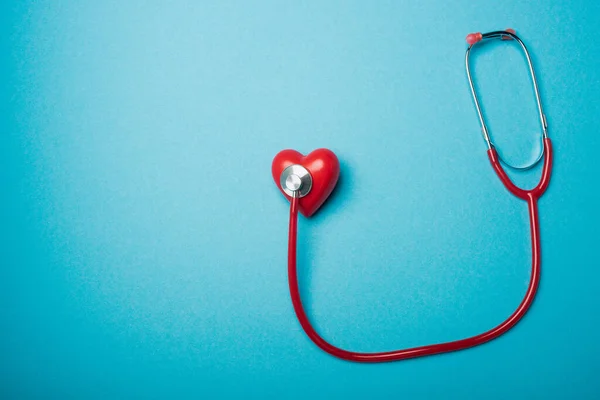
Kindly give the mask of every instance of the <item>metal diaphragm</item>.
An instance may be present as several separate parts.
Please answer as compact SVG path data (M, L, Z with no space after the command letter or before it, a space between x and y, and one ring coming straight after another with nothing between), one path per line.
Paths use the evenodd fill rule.
M304 197L309 193L312 187L312 178L308 170L302 166L297 164L293 164L284 169L280 177L280 184L284 192L291 197L294 196L295 191L299 197Z

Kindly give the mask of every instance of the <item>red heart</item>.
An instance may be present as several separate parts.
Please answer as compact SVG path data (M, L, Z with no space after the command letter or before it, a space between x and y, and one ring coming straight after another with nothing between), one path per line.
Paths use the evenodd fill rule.
M340 171L340 167L338 159L334 153L327 149L322 148L315 150L306 156L294 150L284 150L278 153L273 160L272 167L272 175L277 186L287 199L291 201L291 197L284 192L280 183L280 176L284 169L291 165L296 164L301 165L308 170L312 178L312 187L309 193L305 196L299 199L299 211L306 217L312 216L326 200L333 190L339 177Z

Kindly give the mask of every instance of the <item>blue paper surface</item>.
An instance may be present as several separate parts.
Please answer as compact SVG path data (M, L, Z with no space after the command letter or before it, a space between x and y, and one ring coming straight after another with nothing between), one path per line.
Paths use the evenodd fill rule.
M445 398L468 399L543 398L596 398L600 395L598 330L600 323L598 240L600 92L600 3L581 0L534 2L410 1L347 2L47 1L3 1L0 12L0 398ZM307 153L320 146L332 149L341 161L341 179L333 196L312 219L300 219L299 264L304 302L319 333L338 346L357 351L383 351L463 338L487 330L505 319L521 301L529 279L531 252L526 204L508 193L491 169L464 70L465 34L514 27L532 54L556 155L551 185L539 204L543 256L541 288L530 312L513 330L494 342L460 352L395 363L364 365L341 361L322 352L303 334L290 305L286 273L288 204L271 179L272 156L286 147ZM525 58L513 42L484 45L473 52L473 68L492 137L510 162L525 163L539 150L540 127ZM539 168L512 177L523 187L533 187L539 178Z

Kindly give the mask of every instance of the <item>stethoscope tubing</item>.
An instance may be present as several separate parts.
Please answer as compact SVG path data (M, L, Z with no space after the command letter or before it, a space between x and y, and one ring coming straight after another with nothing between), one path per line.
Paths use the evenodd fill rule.
M537 201L548 187L552 166L552 146L549 138L544 138L544 163L540 180L537 186L530 190L525 190L514 185L502 167L496 151L493 147L488 150L489 159L496 173L502 182L511 193L517 197L526 201L528 205L531 235L532 255L532 266L529 284L524 297L515 311L503 322L491 329L478 335L454 341L392 351L369 353L354 352L342 349L327 342L313 327L304 309L300 294L297 272L297 238L298 206L299 198L295 196L291 199L288 247L288 272L289 286L293 307L301 326L311 340L324 351L339 358L355 362L370 363L396 361L461 350L482 344L492 340L504 334L520 321L533 303L539 285L541 270L541 254L540 233Z

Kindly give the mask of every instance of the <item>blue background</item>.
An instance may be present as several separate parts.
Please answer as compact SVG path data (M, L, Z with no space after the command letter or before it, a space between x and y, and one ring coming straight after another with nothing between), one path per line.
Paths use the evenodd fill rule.
M413 398L597 398L600 394L598 226L600 222L598 180L600 64L600 4L592 1L493 1L328 2L66 1L3 1L0 12L0 176L1 180L0 235L0 395L4 398L183 398L215 397L324 398L350 397ZM532 52L556 155L552 183L540 203L544 271L537 300L525 319L501 339L467 351L395 363L363 366L338 360L317 349L302 332L291 309L286 278L287 202L277 190L270 174L271 158L284 147L307 152L319 147L330 147L341 159L342 177L334 195L315 217L300 222L300 267L305 303L318 330L336 345L359 351L382 351L462 338L490 328L508 316L522 299L529 277L531 257L526 204L507 193L490 167L464 71L465 34L514 27ZM524 164L539 148L539 122L524 57L514 44L498 43L479 47L471 59L493 137L509 160ZM539 169L515 176L517 184L532 187L539 178Z

